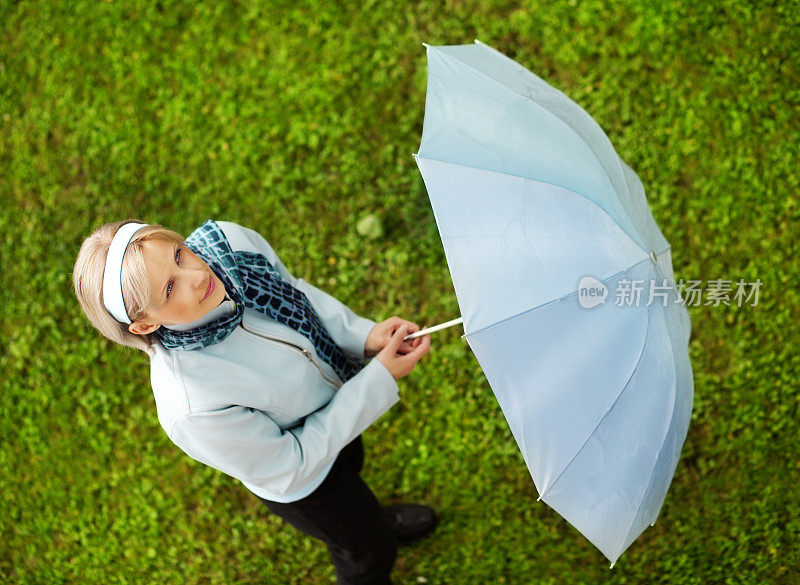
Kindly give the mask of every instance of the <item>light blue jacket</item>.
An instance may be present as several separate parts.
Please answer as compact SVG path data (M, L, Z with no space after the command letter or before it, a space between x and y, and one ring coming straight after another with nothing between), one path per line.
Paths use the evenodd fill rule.
M246 308L241 324L221 342L197 350L167 350L157 341L151 359L151 380L160 424L171 440L190 457L240 480L249 490L267 500L290 503L309 495L325 478L340 450L355 438L399 400L398 384L385 366L374 358L355 376L343 385L333 369L316 354L313 343L305 336L255 310ZM299 278L292 276L260 233L232 222L217 221L233 249L262 253L286 280L306 295L335 342L347 353L363 358L366 338L376 322L360 317L335 298ZM173 328L190 328L233 308L229 299L194 323Z

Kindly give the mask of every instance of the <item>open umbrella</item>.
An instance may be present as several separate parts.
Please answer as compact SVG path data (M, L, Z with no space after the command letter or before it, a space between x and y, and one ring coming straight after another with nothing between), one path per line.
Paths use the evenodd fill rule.
M422 141L416 159L428 192L450 270L468 342L488 380L526 462L541 498L591 541L612 562L657 518L676 468L692 411L693 383L688 351L690 320L674 282L669 245L652 218L639 177L621 160L598 124L572 100L508 57L477 41L474 45L426 46L429 70Z

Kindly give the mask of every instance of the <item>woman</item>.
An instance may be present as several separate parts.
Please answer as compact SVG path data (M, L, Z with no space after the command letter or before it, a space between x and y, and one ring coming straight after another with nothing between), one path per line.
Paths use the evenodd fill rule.
M235 223L208 219L186 239L160 225L129 221L104 224L83 242L73 272L75 292L86 316L101 333L115 342L148 352L159 421L171 440L194 459L237 478L273 512L298 529L328 544L339 583L388 583L399 545L414 541L432 531L438 521L435 512L426 506L407 504L383 508L359 475L364 457L360 434L399 400L397 380L409 374L430 347L430 335L403 342L404 337L420 327L396 316L379 323L360 317L330 295L291 275L261 234Z

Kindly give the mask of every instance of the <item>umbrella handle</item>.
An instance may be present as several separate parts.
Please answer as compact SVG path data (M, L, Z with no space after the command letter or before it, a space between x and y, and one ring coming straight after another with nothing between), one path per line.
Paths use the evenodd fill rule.
M403 341L407 341L423 335L454 326L463 323L463 317L461 317L456 319L431 327L423 329L415 333L409 335L405 337Z

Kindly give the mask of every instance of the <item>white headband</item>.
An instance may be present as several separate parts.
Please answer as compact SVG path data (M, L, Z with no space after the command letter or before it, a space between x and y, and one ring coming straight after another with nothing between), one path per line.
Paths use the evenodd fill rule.
M127 314L124 303L121 282L121 271L123 258L128 244L135 233L149 224L135 223L127 223L118 229L114 237L106 259L103 281L103 298L104 304L109 313L119 321L130 324L131 321Z

